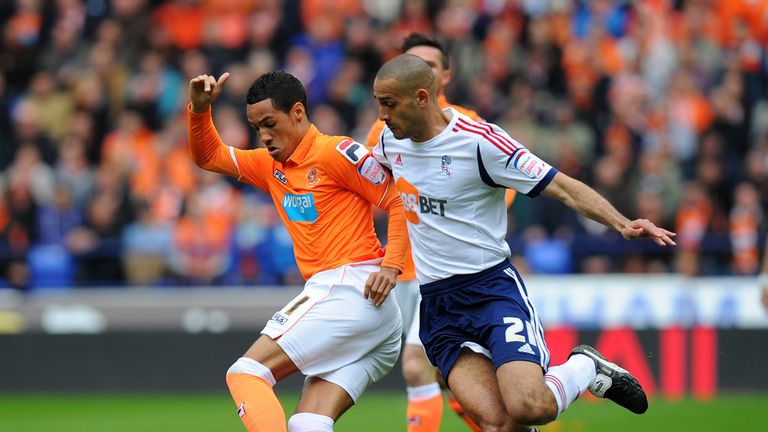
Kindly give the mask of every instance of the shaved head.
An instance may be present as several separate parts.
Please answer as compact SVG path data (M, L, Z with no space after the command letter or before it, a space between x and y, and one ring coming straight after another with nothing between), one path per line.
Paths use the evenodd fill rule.
M402 54L386 62L379 70L374 81L373 92L379 106L379 119L384 121L396 139L410 138L419 142L427 140L441 131L448 123L448 119L438 105L436 94L436 79L432 68L424 59L412 54Z
M409 94L419 89L426 89L434 99L435 91L435 76L430 66L421 58L411 54L402 54L388 61L381 67L376 76L376 80L395 80L398 86L404 93Z

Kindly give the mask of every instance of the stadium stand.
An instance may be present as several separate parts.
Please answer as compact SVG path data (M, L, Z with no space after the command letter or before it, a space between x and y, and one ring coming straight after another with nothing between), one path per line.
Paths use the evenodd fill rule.
M516 266L526 273L680 273L690 275L753 275L758 273L768 200L768 2L740 0L471 1L403 0L389 2L298 0L11 0L0 2L0 274L0 285L25 290L46 286L217 285L294 284L300 281L288 240L265 197L251 188L196 170L188 156L184 112L188 79L202 73L231 71L232 77L217 105L215 120L226 143L245 149L260 145L247 126L240 96L258 74L278 67L300 78L309 90L311 117L322 131L362 138L377 115L371 99L372 75L383 61L396 54L403 38L413 31L437 34L449 47L455 76L447 94L452 102L473 108L484 118L499 124L540 156L597 189L629 217L644 217L678 232L679 248L660 252L650 244L622 242L550 200L517 200L510 211L509 236ZM556 252L556 263L540 258Z

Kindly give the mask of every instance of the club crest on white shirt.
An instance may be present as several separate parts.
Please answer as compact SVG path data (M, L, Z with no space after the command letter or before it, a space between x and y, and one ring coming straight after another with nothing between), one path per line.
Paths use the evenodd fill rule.
M449 168L449 166L452 162L451 156L445 155L441 157L441 171L445 174L450 177L451 176L451 172Z

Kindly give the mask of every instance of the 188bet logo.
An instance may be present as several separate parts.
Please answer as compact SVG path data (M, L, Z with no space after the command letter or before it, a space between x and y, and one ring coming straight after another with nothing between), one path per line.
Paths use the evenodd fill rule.
M446 206L448 201L444 199L439 199L421 195L416 188L401 177L396 182L406 213L406 218L411 224L419 224L419 214L433 214L445 217Z

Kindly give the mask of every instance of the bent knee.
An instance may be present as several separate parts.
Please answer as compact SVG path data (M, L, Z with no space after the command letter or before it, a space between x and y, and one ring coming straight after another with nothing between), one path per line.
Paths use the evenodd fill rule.
M512 422L510 418L499 417L494 419L488 418L481 418L474 420L477 425L481 431L486 432L508 432L514 429L514 422Z
M429 366L425 367L422 363L416 362L403 362L402 372L406 383L410 386L414 386L425 385L435 381L435 374Z
M557 407L556 403L548 403L551 402L545 399L526 398L528 399L519 400L512 406L506 408L514 423L531 426L532 425L541 425L549 423L557 418Z
M245 357L241 357L231 365L226 374L226 381L231 390L235 378L242 375L255 377L263 381L268 385L273 386L276 384L276 380L270 369L255 360Z

